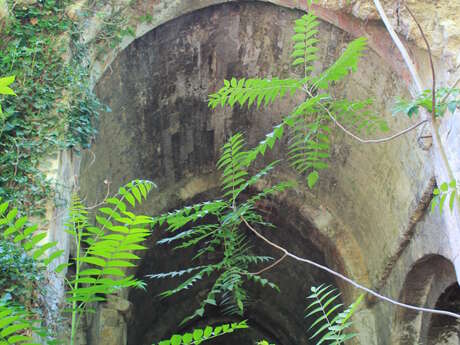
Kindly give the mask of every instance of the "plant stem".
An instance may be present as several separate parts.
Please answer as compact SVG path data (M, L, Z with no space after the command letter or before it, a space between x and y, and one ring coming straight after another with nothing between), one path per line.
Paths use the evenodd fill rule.
M78 290L78 286L80 267L80 251L81 247L82 229L79 228L78 224L74 223L74 230L76 233L75 240L76 238L76 270L74 278L75 281L72 289L73 293L72 294L73 298L72 305L72 313L71 334L70 345L74 345L77 328L77 310L76 291Z

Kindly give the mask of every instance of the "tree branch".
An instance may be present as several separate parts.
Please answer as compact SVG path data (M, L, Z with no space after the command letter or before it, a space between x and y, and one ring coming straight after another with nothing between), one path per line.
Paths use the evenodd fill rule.
M250 274L254 275L259 275L266 271L270 270L271 269L277 265L285 258L286 258L287 254L285 252L282 257L281 257L276 261L270 265L266 267L265 268L253 273Z
M341 274L323 265L317 263L311 260L299 257L291 253L286 249L272 242L265 237L261 234L253 227L248 223L244 217L241 217L242 220L249 229L258 237L271 246L279 250L284 253L283 258L286 256L290 257L298 261L306 263L316 267L333 275L343 280L357 288L366 292L380 299L388 302L392 304L400 307L417 311L430 313L435 314L444 315L460 319L460 315L452 312L441 310L419 307L407 304L397 301L385 296L378 293L364 286Z
M412 12L407 5L405 7L416 24L419 30L426 45L428 51L430 64L432 75L432 106L431 119L433 123L436 121L435 115L436 113L436 77L433 60L432 55L431 48L424 32L421 26Z
M347 134L356 140L362 143L382 143L390 141L399 137L417 128L428 121L427 119L421 121L395 134L388 137L377 139L363 139L358 136L354 134L343 126L334 116L327 107L322 105L323 109L327 112L329 116L335 124Z
M425 119L399 132L395 134L388 137L377 139L363 139L353 133L343 126L335 117L328 108L319 102L319 105L327 112L329 116L335 124L347 134L356 140L362 143L382 143L390 141L399 137L417 128L429 120ZM305 86L303 89L310 97L313 97L312 93Z

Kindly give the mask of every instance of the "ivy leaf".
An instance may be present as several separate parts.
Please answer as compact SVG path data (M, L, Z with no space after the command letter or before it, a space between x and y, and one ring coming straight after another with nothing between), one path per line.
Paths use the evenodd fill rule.
M6 77L0 78L0 94L7 95L16 95L13 90L9 87L8 86L14 82L15 78L15 76L9 76L11 77Z

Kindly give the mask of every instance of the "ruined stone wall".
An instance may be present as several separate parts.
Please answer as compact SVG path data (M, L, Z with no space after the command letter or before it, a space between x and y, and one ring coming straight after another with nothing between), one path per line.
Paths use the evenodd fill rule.
M152 198L151 210L166 210L182 204L190 198L216 187L212 167L223 138L235 129L244 129L251 143L256 143L292 104L284 104L271 110L246 114L225 110L211 114L206 108L206 95L216 89L223 78L231 76L262 75L282 75L289 72L288 57L282 49L289 45L289 12L265 4L251 19L262 23L262 29L249 29L242 13L226 10L224 5L214 13L192 23L187 19L179 20L148 33L129 46L113 61L101 80L98 89L114 111L107 116L99 138L93 150L97 158L91 173L81 177L83 191L91 201L102 197L105 189L98 181L109 178L116 184L138 176L141 170L160 185L160 193ZM326 259L331 266L335 264L356 280L395 297L399 296L412 265L428 254L435 253L451 257L449 242L443 235L443 222L437 215L423 216L426 195L433 187L433 173L429 154L417 147L415 133L393 143L379 146L364 146L356 144L338 132L336 138L333 166L322 178L318 191L312 194L304 187L284 197L292 208L298 209L301 213L331 245L336 257ZM372 52L363 61L359 70L335 91L347 97L377 97L376 107L383 114L388 114L394 96L405 93L406 76L392 73L389 52L377 47L380 56ZM391 320L395 312L391 307L378 303L362 314L362 344L389 344L391 340ZM331 62L350 38L331 26L323 25L322 67ZM361 32L384 33L378 25L370 23ZM339 282L348 300L356 293ZM407 126L405 120L392 121L394 130ZM215 147L211 156L203 155L202 147ZM192 2L186 6L178 3L176 10L192 7ZM282 171L277 178L292 176L288 171ZM156 5L166 13L175 8ZM112 137L117 137L121 145L111 143ZM272 16L266 8L279 12ZM206 27L209 17L214 26ZM222 34L215 26L223 25Z
M126 37L118 47L102 56L93 52L93 79L99 93L114 111L103 116L98 139L92 150L97 158L90 166L93 156L85 161L79 173L80 158L61 152L51 175L67 186L73 186L78 179L89 202L101 200L105 194L104 179L109 178L115 187L134 177L151 178L161 187L153 197L147 211L156 212L176 207L204 193L212 193L217 184L213 164L225 136L235 130L244 129L252 145L293 105L287 101L271 109L268 115L265 111L241 112L228 110L211 113L206 107L206 95L217 88L224 77L255 75L285 75L289 72L288 51L291 20L300 13L289 9L306 10L306 0L237 1L213 0L152 0L137 2L127 15L136 29L136 37ZM459 268L459 220L446 212L441 216L427 213L425 207L433 186L434 176L445 181L440 162L432 161L431 152L417 147L415 133L381 146L361 146L337 131L331 169L322 176L319 188L312 193L304 186L293 193L282 196L275 208L286 207L295 210L301 226L288 225L290 238L306 237L303 255L316 250L320 259L360 282L392 297L433 307L443 290L455 281L453 263ZM337 88L336 92L347 97L376 97L378 110L387 117L394 96L408 93L412 90L410 76L374 10L371 1L325 1L312 7L323 21L321 29L322 68L331 62L352 37L363 35L368 37L371 50L358 71ZM450 85L460 75L456 68L460 63L460 26L456 17L460 5L454 1L424 1L406 1L424 28L434 51L440 85ZM409 328L414 342L421 339L421 329L430 324L429 316L408 316L389 305L370 300L366 310L358 315L362 344L406 344L406 340L396 335ZM124 344L128 336L128 322L135 323L136 297L129 302L127 292L122 297L113 297L106 306L101 306L92 322L92 330L87 338L90 344ZM382 1L388 15L416 62L426 87L430 87L430 73L424 44L410 17L398 1ZM448 150L448 158L457 179L460 172L458 121L449 116L441 123L441 136ZM94 38L102 26L100 17L81 18L78 11L86 2L77 2L69 8L68 15L86 23L86 40ZM65 210L49 209L52 224L49 237L59 239L64 248L70 249L62 228ZM438 275L426 268L439 264L433 254L447 259L443 273ZM159 332L146 332L146 337L167 334L176 321L171 318ZM347 303L358 293L337 280ZM290 330L284 317L273 321L284 335ZM404 128L408 123L404 118L392 122L392 129ZM309 271L295 272L294 268L286 268L288 276L313 274ZM139 23L139 16L148 13L152 15L151 23ZM408 298L415 285L421 292L415 301ZM290 171L282 170L275 179L294 177ZM214 16L193 15L199 9L212 12ZM0 1L0 18L7 13L5 3ZM105 10L123 3L114 1L104 6ZM292 339L286 336L281 343L288 344ZM428 277L419 287L415 281ZM411 274L415 269L427 275Z

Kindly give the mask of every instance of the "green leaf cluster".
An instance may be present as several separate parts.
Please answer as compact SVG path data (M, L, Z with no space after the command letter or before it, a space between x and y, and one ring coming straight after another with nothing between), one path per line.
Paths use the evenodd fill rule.
M433 198L431 202L431 212L433 212L437 206L439 208L439 212L442 213L446 201L448 201L449 209L452 211L456 201L460 198L459 194L456 180L453 180L449 182L443 182L438 188L434 188L433 193Z
M38 262L28 255L26 251L19 245L9 240L0 239L0 267L2 267L0 274L0 300L11 301L23 304L30 310L36 302L37 294L41 291L40 286L43 281L43 268Z
M411 118L419 114L419 109L423 107L427 112L432 113L432 108L433 94L432 90L425 90L420 95L413 99L409 100L400 97L396 101L393 107L393 114L403 113L404 114ZM435 92L436 102L435 117L443 117L448 110L453 115L460 106L460 89L456 88L438 88Z
M273 227L271 223L265 222L257 210L256 204L261 200L293 187L294 183L284 182L251 195L247 190L273 170L278 162L273 162L254 174L249 174L249 168L258 155L252 150L247 150L242 134L237 133L223 146L221 155L216 167L221 171L221 183L222 199L202 204L193 205L155 218L157 224L166 223L172 235L159 241L159 244L174 245L175 250L196 247L196 253L192 260L205 260L208 253L213 253L219 258L213 262L205 265L197 265L171 272L152 274L148 276L153 279L174 278L181 278L182 282L174 288L163 292L161 297L167 297L192 288L200 281L213 276L214 282L196 311L182 322L186 322L194 318L203 316L206 306L219 306L224 313L231 315L243 315L248 298L244 284L249 281L278 290L276 285L261 277L250 272L250 268L270 261L273 258L252 254L243 219L254 226ZM209 221L201 225L197 220Z
M34 342L31 333L34 328L33 321L30 319L30 315L23 309L13 305L0 302L0 345L8 345L12 344L25 345L41 345L38 343Z
M0 204L0 227L1 235L4 240L8 240L16 244L20 245L31 258L38 260L46 266L48 265L62 255L63 251L61 250L56 250L57 242L47 242L43 243L47 236L46 232L38 230L38 225L31 225L28 220L28 216L19 216L17 208L9 209L9 202L6 201Z
M65 8L72 2L68 0L47 0L31 2L26 5L10 6L9 20L0 24L0 75L11 76L0 79L0 101L2 108L0 119L0 196L4 200L13 201L20 212L29 215L40 216L44 214L46 202L52 199L54 187L39 167L50 154L64 148L86 148L94 137L97 114L102 108L90 85L87 45L81 43L81 30L65 13ZM13 93L10 86L14 79L15 97L10 97Z
M146 198L155 185L151 182L144 180L135 180L119 188L117 196L106 199L103 206L98 209L95 215L96 224L90 224L88 212L77 195L73 195L67 231L72 235L76 242L75 273L73 277L67 281L69 289L67 298L72 316L71 344L73 344L81 315L88 310L88 303L105 301L107 294L114 293L122 288L133 287L144 288L144 283L133 276L127 274L126 269L135 266L140 257L135 252L145 250L143 243L151 233L150 226L153 222L151 217L135 214L129 209L139 206Z
M323 344L340 345L357 336L357 334L348 331L352 324L350 320L352 316L356 311L364 296L360 295L357 300L343 311L343 305L339 300L340 294L337 290L328 285L321 285L317 287L311 287L311 294L307 298L313 301L308 306L306 310L306 318L311 316L316 319L310 326L308 330L314 332L310 339L318 338L317 345Z
M192 332L183 334L181 335L177 334L173 335L170 339L161 341L156 345L197 345L205 341L234 332L235 331L248 328L246 320L237 323L225 324L213 327L208 326L203 329L195 328Z
M8 77L4 77L0 78L0 95L16 95L13 90L9 87L14 81L15 80L15 76L12 76ZM3 117L3 113L2 108L0 103L0 117Z
M270 149L289 132L288 157L291 166L301 174L306 176L307 184L312 189L319 179L319 171L327 168L330 154L332 128L331 127L332 117L358 132L365 131L372 134L377 130L388 131L388 126L385 120L370 111L371 100L353 102L346 100L338 100L330 95L329 88L357 69L358 62L367 46L366 38L359 38L351 42L340 57L330 66L318 74L313 65L318 59L318 30L319 22L314 14L309 13L294 22L292 65L296 68L301 68L301 77L285 79L276 78L254 79L239 79L233 78L229 81L224 80L224 87L209 96L209 106L213 109L219 106L263 106L267 106L278 99L301 92L306 95L305 101L299 105L277 125L251 152L251 156L264 155L267 149Z

